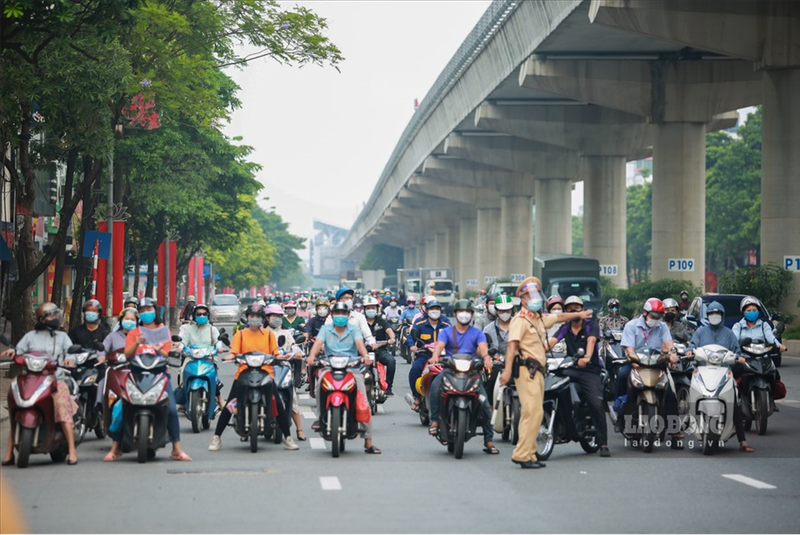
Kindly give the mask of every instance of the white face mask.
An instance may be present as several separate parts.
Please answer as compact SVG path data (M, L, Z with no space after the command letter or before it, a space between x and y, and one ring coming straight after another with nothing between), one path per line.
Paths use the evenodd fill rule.
M316 309L317 315L321 317L325 317L327 316L329 311L327 307L320 307Z
M460 312L456 314L456 318L459 323L463 325L465 325L469 324L472 318L472 314L468 312Z
M660 321L653 318L648 317L646 320L646 324L649 328L653 328L657 326L659 322Z
M441 311L439 310L430 310L428 313L429 318L434 320L438 320L441 316Z
M487 308L488 308L488 310L489 314L494 315L496 315L496 309L494 304L489 304Z
M501 321L506 322L510 320L511 318L511 313L509 312L502 312L498 314L498 317Z
M370 319L371 319L375 318L377 314L377 310L373 309L366 309L365 312L365 316Z
M709 314L708 316L708 320L709 324L715 326L721 324L723 320L723 318L721 314Z

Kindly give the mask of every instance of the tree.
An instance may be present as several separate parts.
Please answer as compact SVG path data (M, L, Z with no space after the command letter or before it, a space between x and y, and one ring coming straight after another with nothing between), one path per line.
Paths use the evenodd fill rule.
M646 182L642 185L635 185L627 188L627 256L628 278L629 282L642 280L649 271L651 262L652 224L652 183Z
M288 229L289 225L272 209L268 212L257 206L254 206L251 213L253 218L260 226L274 251L274 264L271 277L259 282L259 284L270 280L279 286L288 286L302 282L301 259L295 251L305 248L305 239L290 233Z
M215 272L221 276L221 285L228 285L238 288L247 288L260 285L270 279L271 271L275 265L276 252L274 247L268 242L267 238L260 225L253 217L248 214L246 229L239 234L236 241L224 252L213 247L207 251L207 259L213 263Z
M583 255L584 235L584 222L583 217L572 215L572 253L575 255Z
M365 256L359 267L363 270L384 270L386 274L395 274L396 270L403 267L404 263L404 253L403 249L393 246L385 244L373 244Z
M751 295L759 297L768 309L773 310L778 309L782 301L788 294L793 282L793 273L774 263L770 263L756 267L739 268L732 272L725 273L719 280L719 290L723 293L727 293Z

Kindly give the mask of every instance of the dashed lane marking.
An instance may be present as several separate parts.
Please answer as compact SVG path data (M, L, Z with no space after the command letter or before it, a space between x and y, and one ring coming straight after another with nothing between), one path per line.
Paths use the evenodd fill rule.
M309 441L311 449L323 450L327 448L326 447L325 440L321 438L317 437L311 437L313 438L309 438Z
M722 478L723 477L745 484L758 489L776 489L777 487L772 485L749 477L739 474L722 474Z
M310 395L306 393L301 393L303 394L298 394L298 398L301 399L305 400L310 399Z
M306 419L315 419L316 417L316 415L311 411L304 411L302 414L303 418Z
M320 477L319 479L322 490L342 490L341 484L337 477Z
M385 409L383 405L379 405L377 408L377 413L380 414L385 414Z

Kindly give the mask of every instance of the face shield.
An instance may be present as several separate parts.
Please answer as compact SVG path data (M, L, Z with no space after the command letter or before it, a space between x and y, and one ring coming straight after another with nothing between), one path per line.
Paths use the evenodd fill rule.
M522 303L527 307L529 311L534 312L547 313L545 309L546 297L542 291L538 283L532 282L523 287L520 293Z

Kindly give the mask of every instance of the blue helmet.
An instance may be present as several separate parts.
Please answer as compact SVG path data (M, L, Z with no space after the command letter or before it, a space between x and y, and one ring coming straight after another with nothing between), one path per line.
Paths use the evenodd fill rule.
M438 300L429 298L430 299L426 299L425 304L426 308L428 309L432 307L442 307L441 303Z
M341 296L348 293L354 296L355 293L354 290L349 288L343 287L337 291L335 296L336 300L340 300Z

